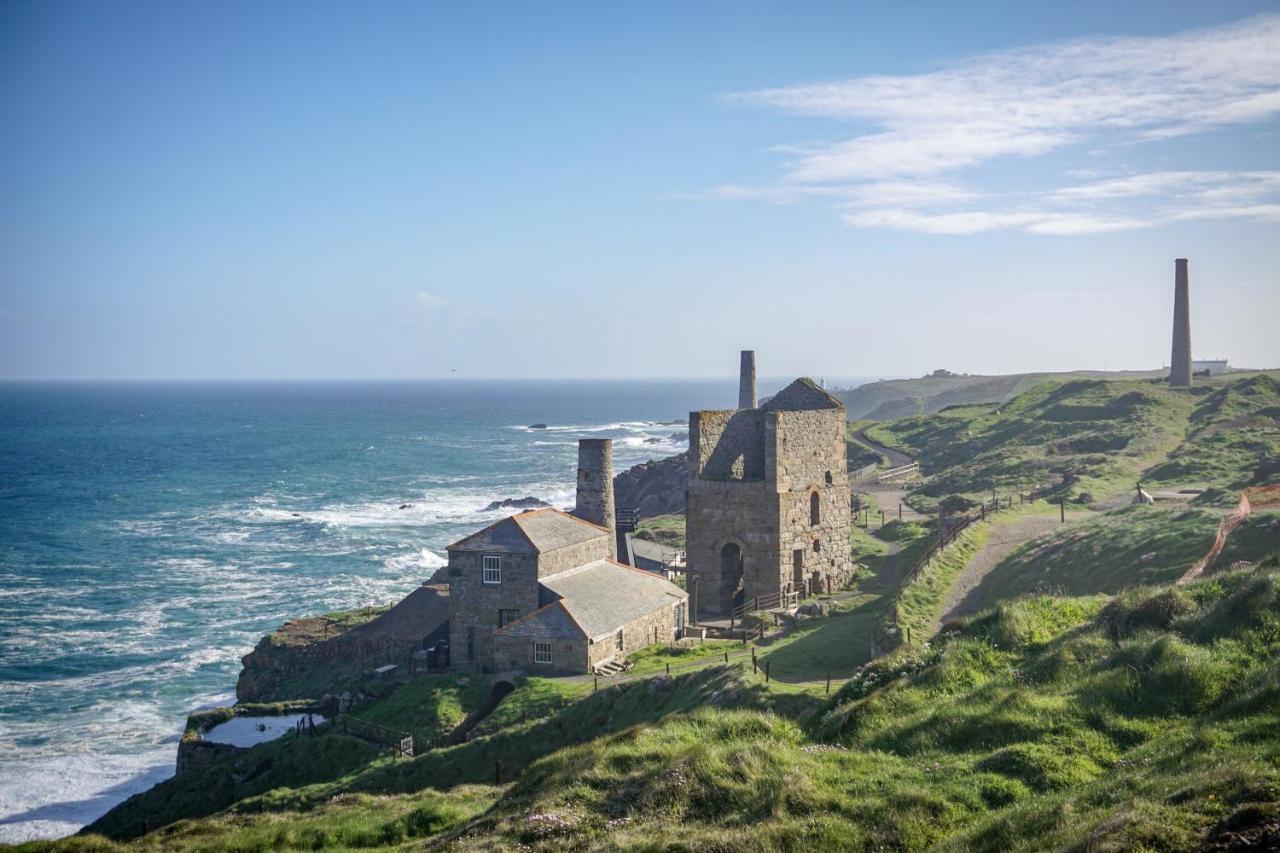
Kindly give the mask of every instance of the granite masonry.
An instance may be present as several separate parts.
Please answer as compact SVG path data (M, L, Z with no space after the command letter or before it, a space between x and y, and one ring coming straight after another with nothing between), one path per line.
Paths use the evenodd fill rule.
M798 379L760 407L694 412L690 414L690 476L687 500L687 557L692 604L699 618L723 618L745 602L775 594L833 589L846 582L852 570L848 541L851 518L845 439L845 411L842 404L810 379ZM743 352L740 401L754 402L755 360Z

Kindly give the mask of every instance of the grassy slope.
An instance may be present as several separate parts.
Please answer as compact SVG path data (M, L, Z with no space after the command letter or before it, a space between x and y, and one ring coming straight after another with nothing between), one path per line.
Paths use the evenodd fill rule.
M1140 472L1178 446L1183 438L1194 398L1151 381L1075 380L1045 383L1003 405L967 406L920 418L910 418L873 429L872 438L906 448L919 458L930 481L920 491L935 498L954 493L979 495L995 487L1004 493L1069 486L1102 495L1130 488Z
M966 406L871 428L871 437L918 455L930 480L921 493L934 498L953 493L977 495L996 487L1004 493L1045 489L1054 494L1089 492L1096 498L1129 491L1140 477L1151 484L1194 485L1228 488L1280 479L1280 469L1272 471L1263 464L1280 450L1280 380L1275 372L1221 377L1199 383L1191 393L1172 391L1161 380L1075 380L1046 382L1004 404Z
M642 519L636 528L636 534L642 538L677 548L684 548L686 543L685 522L685 517L682 513L658 516Z
M1239 381L1209 386L1208 392L1200 396L1191 415L1186 441L1169 455L1168 460L1155 466L1144 475L1144 480L1156 484L1200 484L1227 489L1238 489L1247 485L1280 482L1280 384L1280 378L1273 373L1252 375ZM1270 467L1262 468L1263 460L1270 460Z
M562 709L557 716L410 761L379 759L330 782L251 795L226 814L175 825L136 844L173 849L368 848L455 828L449 842L463 849L668 846L672 840L701 849L807 849L873 846L967 850L1090 849L1196 849L1230 815L1280 814L1280 570L1273 559L1269 570L1220 574L1186 588L1131 591L1120 598L1026 599L986 612L940 637L932 648L875 662L828 701L779 691L739 665L623 685ZM510 777L524 770L513 786L488 785L499 757Z
M1280 695L1280 575L1225 575L1176 593L1141 591L1103 608L1104 599L1033 599L984 615L948 637L924 659L887 662L844 690L808 723L757 711L713 707L624 730L556 753L536 762L496 806L455 841L464 850L527 844L534 849L613 847L647 849L678 843L685 849L799 849L940 848L960 850L1123 849L1196 849L1232 811L1276 813L1280 792L1280 721L1273 712Z
M1113 593L1135 585L1172 582L1210 548L1222 515L1209 510L1138 505L1128 507L1072 525L1023 545L994 567L977 589L984 607L1029 593L1047 592L1069 595ZM1217 565L1224 568L1237 560L1253 561L1280 547L1280 512L1258 512L1230 537Z

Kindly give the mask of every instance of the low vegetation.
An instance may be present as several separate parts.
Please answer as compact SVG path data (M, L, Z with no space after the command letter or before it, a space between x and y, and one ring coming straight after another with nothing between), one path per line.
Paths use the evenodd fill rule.
M1210 548L1222 516L1219 512L1195 508L1134 505L1070 525L1023 545L995 566L974 592L983 607L1024 595L1048 592L1067 595L1114 593L1133 586L1173 582ZM1255 562L1280 546L1280 512L1257 512L1229 538L1217 565L1225 567L1236 561Z
M676 548L686 548L686 520L683 513L678 513L642 519L636 528L636 536Z
M1171 389L1161 380L1123 380L1080 379L1047 381L1005 403L959 406L870 428L870 437L917 455L929 479L919 494L935 500L953 494L980 496L995 488L1002 494L1038 492L1049 497L1088 495L1090 499L1133 492L1135 482L1230 489L1280 480L1280 467L1274 464L1280 444L1280 380L1274 372L1220 377L1198 383L1190 393Z

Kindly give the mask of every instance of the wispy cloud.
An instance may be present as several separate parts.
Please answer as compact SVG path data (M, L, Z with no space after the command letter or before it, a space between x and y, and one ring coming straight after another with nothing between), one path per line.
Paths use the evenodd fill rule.
M741 103L856 124L862 132L835 142L780 145L776 150L787 158L779 185L755 188L727 185L705 194L717 198L760 199L782 204L826 197L842 208L844 221L858 227L887 227L950 234L1006 229L1066 235L1140 228L1182 218L1274 218L1269 209L1280 197L1280 172L1164 171L1120 175L1019 197L960 186L941 175L1009 158L1033 158L1076 143L1090 146L1105 174L1107 154L1115 149L1227 126L1264 121L1280 116L1280 15L1265 15L1226 25L1159 37L1095 37L984 54L915 75L872 75L834 82L773 88L729 96Z

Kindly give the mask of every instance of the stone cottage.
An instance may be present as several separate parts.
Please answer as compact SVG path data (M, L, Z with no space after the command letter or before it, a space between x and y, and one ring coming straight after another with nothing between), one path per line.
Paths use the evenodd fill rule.
M688 612L686 592L658 576L623 565L614 559L616 546L610 439L580 441L577 504L573 515L549 507L507 517L448 547L450 660L454 668L491 670L514 668L561 673L584 673L646 645L679 637Z
M743 352L740 380L740 402L737 410L699 411L690 414L690 478L687 499L687 557L689 584L697 617L727 617L733 609L752 599L796 591L803 593L834 588L846 582L852 570L849 542L851 515L845 439L846 413L842 403L808 378L797 379L764 404L757 406L754 353Z

